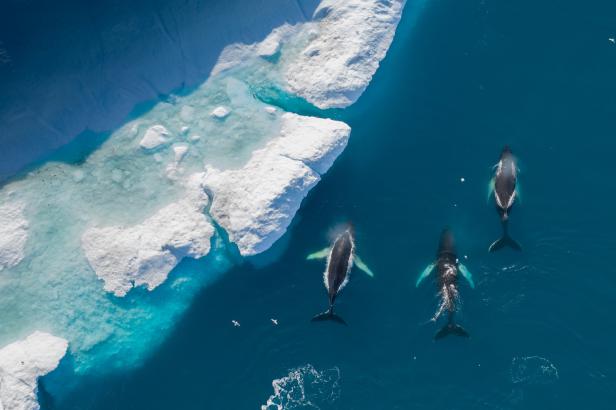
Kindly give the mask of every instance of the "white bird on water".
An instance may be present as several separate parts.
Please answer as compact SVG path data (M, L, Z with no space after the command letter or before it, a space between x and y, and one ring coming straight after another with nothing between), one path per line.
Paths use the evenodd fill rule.
M240 323L238 321L234 320L232 320L232 324L236 327L240 327Z
M278 320L276 319L271 318L271 320L270 318L271 322L275 325L278 325Z

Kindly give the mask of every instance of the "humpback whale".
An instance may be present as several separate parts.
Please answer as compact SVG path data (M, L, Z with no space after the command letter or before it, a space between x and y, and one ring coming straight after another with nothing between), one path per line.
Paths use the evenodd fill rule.
M335 301L339 293L347 284L349 280L351 270L354 264L361 270L373 278L373 273L366 265L355 253L355 248L354 231L352 226L348 225L341 234L338 235L330 248L326 248L318 252L308 255L307 260L327 258L326 268L323 275L324 283L326 289L328 293L329 305L328 310L313 317L312 321L332 320L346 325L344 319L334 313L334 307Z
M519 188L517 182L517 178L518 170L515 159L509 147L505 146L501 154L499 162L495 167L495 174L490 183L488 197L494 194L497 212L499 213L503 231L503 236L491 244L488 251L492 252L501 249L506 246L508 246L516 250L521 250L521 246L509 236L508 229L509 213L513 205L516 198L519 197Z
M439 306L431 321L436 322L443 312L447 311L448 315L448 321L446 325L437 332L434 338L439 339L443 338L450 334L465 337L469 336L466 330L454 322L454 317L459 308L460 300L457 281L459 273L467 280L472 289L474 285L471 273L463 264L459 263L456 253L453 235L450 230L444 229L441 234L439 244L435 261L428 265L419 276L416 282L416 287L434 271L437 270L437 284L439 300Z

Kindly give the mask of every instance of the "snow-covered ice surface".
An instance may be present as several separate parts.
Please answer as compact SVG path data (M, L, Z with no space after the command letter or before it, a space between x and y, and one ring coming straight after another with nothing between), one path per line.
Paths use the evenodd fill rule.
M313 22L277 25L265 39L249 44L236 43L224 48L208 80L178 95L171 95L144 112L139 112L110 134L98 148L78 162L49 161L0 188L0 309L6 313L0 322L0 346L41 329L69 341L72 371L79 375L96 369L103 362L106 370L139 364L163 339L180 313L184 311L197 291L233 265L227 238L246 256L263 252L284 234L304 198L346 146L351 129L342 122L290 113L288 105L278 104L277 98L260 99L261 93L287 98L304 98L319 107L339 107L353 103L366 87L391 41L404 1L345 0L336 2L324 1L316 10ZM351 46L339 43L351 25L358 29ZM338 47L342 60L334 59Z
M343 122L285 113L281 118L280 136L272 140L263 148L254 152L245 166L240 169L234 169L223 171L211 168L206 172L205 183L214 198L210 213L229 234L229 239L237 244L242 255L253 255L265 251L284 234L307 192L320 180L320 175L326 172L346 146L351 129Z
M23 213L24 203L9 199L7 202L0 204L0 272L5 268L12 267L19 263L24 257L24 250L28 234L28 224L24 217Z
M55 369L67 351L68 344L66 340L43 332L35 332L23 340L16 341L0 349L0 410L36 410L40 408L37 399L37 379Z

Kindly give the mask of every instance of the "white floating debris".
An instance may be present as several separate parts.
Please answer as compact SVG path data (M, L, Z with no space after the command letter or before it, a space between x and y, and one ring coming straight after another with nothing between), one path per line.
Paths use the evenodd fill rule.
M147 129L143 137L140 142L140 146L145 149L148 150L154 149L168 142L167 138L171 135L165 127L161 125L155 125Z
M212 116L219 119L223 119L227 117L230 113L229 109L223 106L219 106L214 109L211 113Z
M461 177L460 180L461 183L464 183L465 182L465 178L463 177Z
M173 146L173 150L175 155L175 162L177 163L181 162L184 157L188 151L188 145L184 144L176 144Z
M616 39L614 38L608 38L609 41L614 44L615 42L616 44Z
M238 321L234 320L232 320L232 323L234 327L240 327L240 323Z
M468 255L464 255L464 259L468 259Z
M276 319L271 318L271 320L270 318L271 322L275 325L278 325L278 320Z

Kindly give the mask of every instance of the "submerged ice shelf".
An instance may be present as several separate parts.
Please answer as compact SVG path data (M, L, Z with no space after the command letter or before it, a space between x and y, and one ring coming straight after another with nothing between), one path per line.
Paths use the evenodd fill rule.
M102 362L108 370L138 364L161 340L198 290L232 265L223 229L244 257L264 252L285 233L302 201L345 148L351 129L342 122L296 114L260 101L255 95L255 89L285 90L322 108L347 106L356 100L369 82L391 42L405 1L350 0L334 2L324 0L316 10L313 22L279 27L260 43L231 45L223 52L211 78L188 94L169 97L112 133L100 147L80 163L49 162L0 189L0 308L7 313L0 324L0 347L40 329L67 340L73 373L91 372ZM350 26L358 28L351 47L342 43ZM0 361L0 373L7 372L7 365Z

